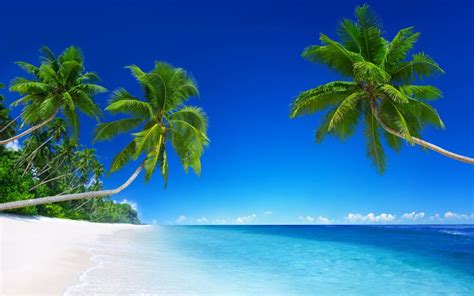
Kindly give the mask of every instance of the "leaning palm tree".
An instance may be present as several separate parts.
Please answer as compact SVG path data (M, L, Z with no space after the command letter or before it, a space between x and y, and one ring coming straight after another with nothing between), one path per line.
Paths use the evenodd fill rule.
M381 131L391 149L399 150L403 140L437 152L451 158L474 165L474 159L453 153L420 139L420 133L425 125L429 124L442 129L444 125L435 109L428 103L443 96L440 90L432 86L413 84L427 77L444 72L434 60L423 52L414 54L407 60L408 55L420 35L410 27L400 30L390 42L382 37L380 25L376 17L366 4L355 9L356 21L345 19L341 22L338 32L340 43L323 34L320 35L321 45L311 46L304 50L303 57L313 62L325 64L351 81L334 81L303 92L295 99L291 107L290 118L330 109L316 132L316 139L319 143L326 134L335 135L342 139L352 135L361 117L365 119L368 154L381 174L386 166L386 159L380 137Z
M126 118L100 124L95 132L95 140L108 140L122 133L127 133L138 128L137 132L131 133L132 139L124 149L116 155L111 164L110 172L116 171L124 166L128 162L142 158L141 162L126 182L114 189L39 198L0 204L0 210L7 210L22 207L62 201L109 196L116 194L128 187L144 169L145 177L148 181L158 166L166 187L168 176L168 163L167 148L173 147L177 154L186 172L191 168L198 176L201 171L201 157L209 141L207 134L207 117L201 108L183 105L190 97L198 95L197 86L191 77L183 70L164 63L156 62L155 67L151 72L145 72L135 65L128 67L143 89L145 99L138 99L124 89L115 90L113 98L106 109L113 113L121 113L131 116Z
M101 110L93 100L94 95L107 91L104 87L94 84L100 79L94 72L85 72L83 55L78 47L70 46L63 51L57 59L48 47L43 47L41 51L43 55L40 67L24 62L16 62L20 67L33 77L31 79L18 77L13 80L9 90L22 94L21 98L11 104L13 106L24 105L21 115L23 121L21 126L30 125L28 129L14 136L4 140L0 140L0 144L5 144L21 138L44 126L52 120L61 112L72 128L77 139L79 126L77 109L88 115L96 118L101 114Z

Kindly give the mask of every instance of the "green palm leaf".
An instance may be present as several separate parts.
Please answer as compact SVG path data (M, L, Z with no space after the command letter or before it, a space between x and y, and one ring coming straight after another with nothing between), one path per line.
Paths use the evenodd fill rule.
M444 70L430 57L423 53L420 53L412 55L412 60L407 62L402 62L397 68L393 70L392 77L393 82L399 82L408 83L413 81L417 78L422 79L429 77L436 74L443 74Z
M401 85L403 86L399 86L400 91L407 95L407 96L415 98L415 99L432 100L438 99L442 97L442 91L437 88L433 86L425 85Z
M329 131L333 129L336 125L342 121L350 114L351 114L355 107L362 97L362 93L354 93L345 98L341 103L336 109L329 122L328 129Z
M420 34L413 31L413 27L409 27L399 31L390 43L388 43L386 51L382 52L384 54L379 58L381 68L386 69L389 73L398 66L407 56L408 52L412 49L415 42L417 41Z
M323 110L340 102L357 88L357 84L352 82L338 81L334 81L306 91L302 92L293 102L290 114L290 118L312 113Z
M367 140L367 156L371 159L373 163L377 168L378 172L381 174L385 171L386 165L386 158L385 153L380 140L379 133L379 126L376 119L371 113L366 116L366 130L365 132Z
M96 128L94 137L94 141L99 141L108 140L114 137L119 134L125 133L137 127L142 123L143 119L141 118L126 118L111 122L98 124L97 128Z
M135 141L132 141L122 150L113 158L109 173L114 172L120 169L127 163L134 158L136 148L136 144Z

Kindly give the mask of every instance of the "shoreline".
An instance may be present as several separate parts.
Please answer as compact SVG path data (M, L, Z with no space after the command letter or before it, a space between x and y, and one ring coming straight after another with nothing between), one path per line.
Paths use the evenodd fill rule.
M80 283L80 276L89 269L94 268L95 264L88 247L103 236L113 235L118 232L135 230L147 228L149 226L143 225L100 223L34 216L22 216L6 214L0 214L0 295L62 295L69 287Z

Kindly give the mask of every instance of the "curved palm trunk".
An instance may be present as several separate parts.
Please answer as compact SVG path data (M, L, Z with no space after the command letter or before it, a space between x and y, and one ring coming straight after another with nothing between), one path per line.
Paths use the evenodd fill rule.
M104 190L88 192L71 194L59 195L47 197L17 201L9 202L0 204L0 211L2 211L25 207L38 205L72 200L87 199L92 198L103 197L112 195L116 194L120 192L126 188L133 182L143 169L144 161L134 172L125 183L118 187L114 189L110 190Z
M57 110L53 115L48 118L40 123L31 127L23 132L8 139L2 140L0 140L0 145L4 145L19 139L42 127L55 118L58 112Z
M19 119L23 114L24 113L20 113L18 116L13 119L7 124L0 129L0 133L4 131L11 125Z
M440 147L415 137L410 137L410 140L414 143L426 148L432 150L445 156L456 160L470 164L474 164L474 158L469 157L457 154L444 149ZM371 104L372 113L377 120L384 129L389 133L396 136L406 140L406 137L402 134L386 125L380 117L378 112L374 104Z
M58 179L60 179L69 175L71 175L75 173L80 169L78 168L72 172L68 173L45 180L34 186L29 190L30 192L42 185L49 183Z

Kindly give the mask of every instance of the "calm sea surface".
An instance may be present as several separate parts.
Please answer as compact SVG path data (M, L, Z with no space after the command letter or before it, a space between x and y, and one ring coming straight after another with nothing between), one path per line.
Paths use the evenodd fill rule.
M81 284L68 288L66 295L128 294L141 295L474 295L474 226L457 225L453 226L167 226L154 227L148 230L105 237L98 243L90 247L97 265L81 275Z

